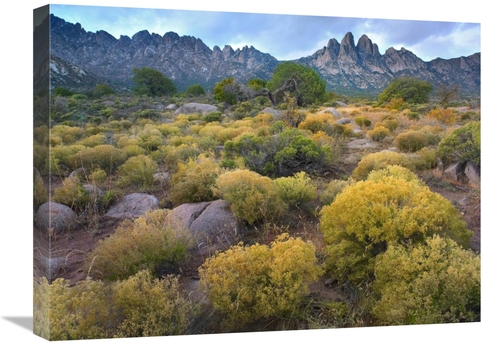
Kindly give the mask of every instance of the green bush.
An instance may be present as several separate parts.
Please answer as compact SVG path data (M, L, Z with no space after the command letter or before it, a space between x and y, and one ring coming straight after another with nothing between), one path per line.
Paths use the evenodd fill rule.
M372 310L377 323L381 325L396 325L431 324L457 322L475 322L480 321L480 256L469 250L465 250L450 239L434 236L421 243L407 247L402 245L390 245L387 251L376 258L374 291L379 297Z
M465 247L469 246L472 232L468 230L458 210L451 202L415 180L407 181L407 177L396 177L393 173L389 175L358 182L345 188L330 205L324 206L321 211L320 228L323 233L327 257L326 265L332 277L344 282L349 281L355 284L361 284L372 279L376 257L385 251L389 244L419 243L436 234L449 237Z
M360 115L355 117L354 120L357 125L361 127L367 127L371 126L371 122L366 116Z
M74 154L73 159L77 167L82 167L90 171L100 168L108 173L113 173L121 165L126 161L127 157L126 152L111 145L99 145L97 146L80 150Z
M357 166L353 171L351 176L353 179L358 181L366 178L372 170L375 170L383 168L389 165L399 165L407 168L413 171L415 170L414 163L404 154L386 150L373 153L371 153L363 157L360 161Z
M303 204L313 200L317 197L317 193L316 188L313 183L310 177L304 172L299 172L290 177L282 177L275 180L275 182L279 189L279 193L281 197L289 206L293 207L297 207Z
M290 238L287 234L283 234L269 246L257 244L247 247L240 244L217 254L203 263L199 270L200 276L200 285L206 290L209 300L213 307L223 315L224 326L232 330L238 330L250 322L269 317L288 317L298 308L304 296L308 294L308 284L315 281L323 272L317 262L314 245L299 238Z
M417 169L422 170L432 169L436 167L438 158L437 154L437 150L434 148L432 148L425 147L420 150L416 152L417 158L414 162Z
M170 201L176 206L185 203L193 203L205 201L210 201L216 199L213 190L214 185L217 178L222 172L219 164L215 161L213 156L200 155L196 159L192 158L186 163L179 163L176 173L172 177L172 185L169 197Z
M414 152L418 151L424 147L428 145L427 136L424 132L416 130L409 130L398 135L395 139L395 144L398 149L403 152Z
M118 185L121 187L132 187L137 188L141 191L146 191L150 190L154 183L153 176L158 170L158 164L154 160L147 156L143 155L139 155L128 158L123 165L118 168Z
M177 277L169 275L160 279L156 278L147 270L142 270L125 280L112 283L112 293L113 307L118 310L122 320L118 325L114 337L143 337L177 335L187 334L190 325L196 313L196 306L187 298L182 296L180 283Z
M171 269L188 256L188 250L192 244L192 237L190 231L172 217L170 211L162 209L149 212L134 220L124 220L110 237L100 240L84 264L85 270L92 278L112 281L124 279L144 269L148 269L157 275L163 268Z
M74 177L72 178L67 178L62 182L61 186L56 188L54 192L53 200L58 203L66 205L77 211L83 210L87 204L91 201L91 196L89 192L84 188L79 178Z
M371 130L367 131L368 136L373 140L378 142L382 141L385 137L389 136L390 132L386 127L382 126L378 126Z
M273 217L280 217L285 209L285 203L281 200L278 186L268 177L262 176L252 171L239 169L232 171L226 172L219 176L215 183L214 194L231 203L231 208L234 214L239 218L246 221L251 224L259 220L271 219Z
M479 121L474 121L454 130L443 138L438 147L438 157L442 159L445 164L456 162L464 163L469 161L474 163L480 167L481 145L481 137L480 135L481 125Z
M349 185L353 184L355 181L351 179L347 179L349 180L333 180L331 181L327 184L325 189L321 192L320 196L320 200L323 205L329 205L342 190Z

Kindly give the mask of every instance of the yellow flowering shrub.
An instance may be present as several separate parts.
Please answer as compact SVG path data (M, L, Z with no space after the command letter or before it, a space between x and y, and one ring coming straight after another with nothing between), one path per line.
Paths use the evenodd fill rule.
M400 245L390 245L387 251L376 258L374 291L379 297L372 310L374 316L379 324L388 325L431 324L457 322L475 322L480 321L480 256L469 250L463 249L450 239L435 236L421 243L408 247Z
M345 188L330 205L324 206L321 211L320 228L324 235L327 258L326 264L331 275L341 281L350 281L356 284L372 279L376 256L384 252L389 244L413 242L418 243L435 234L448 237L465 247L469 246L472 233L467 227L458 210L450 201L417 182L394 176L387 176L382 178L358 182Z
M316 188L313 183L310 177L304 172L299 172L289 177L282 177L274 180L279 189L279 193L281 197L289 206L296 207L313 200L317 197L317 193Z
M200 274L200 285L204 288L213 307L222 313L225 326L230 330L241 327L250 322L265 318L276 316L287 316L297 309L303 297L309 293L308 284L315 281L322 274L322 270L316 259L314 245L299 238L290 238L287 234L283 234L268 246L257 244L250 246L238 245L217 254L203 263L199 270Z
M351 175L352 178L357 181L365 179L371 171L383 168L389 165L399 165L414 171L415 169L414 163L404 154L386 150L368 154L362 158L356 167L353 171Z
M137 156L133 156L127 159L127 161L118 168L118 185L122 187L132 187L137 188L141 191L147 191L153 186L153 177L154 173L158 172L158 164L148 156L142 155Z
M234 214L239 218L246 221L251 224L259 220L266 219L273 217L280 217L285 209L286 205L280 196L280 192L278 187L271 178L264 176L252 171L244 169L237 169L237 170L225 172L216 179L214 191L215 195L219 196L223 199L231 203L231 208Z
M165 267L174 267L188 256L188 250L192 244L192 237L190 231L172 217L166 209L151 211L140 217L133 220L126 220L122 222L111 236L99 241L84 263L84 268L93 279L115 280L124 279L143 269L148 269L155 273Z

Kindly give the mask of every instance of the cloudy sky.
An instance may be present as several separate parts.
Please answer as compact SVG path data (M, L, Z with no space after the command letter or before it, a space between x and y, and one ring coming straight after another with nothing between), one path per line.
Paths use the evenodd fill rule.
M472 22L439 21L365 18L335 16L261 13L208 11L199 11L194 8L187 10L168 10L164 9L103 6L93 6L59 5L51 5L51 12L69 22L80 23L86 31L95 32L103 29L117 38L123 35L131 37L139 31L144 30L162 35L170 31L199 38L211 49L217 44L221 49L227 44L236 49L246 45L253 46L262 52L270 54L280 60L290 60L310 55L327 44L329 39L334 38L340 42L347 32L353 32L355 44L361 35L366 34L379 48L381 55L391 46L398 50L402 47L411 51L426 62L439 57L446 59L470 55L480 51L480 24ZM168 8L164 3L161 8Z

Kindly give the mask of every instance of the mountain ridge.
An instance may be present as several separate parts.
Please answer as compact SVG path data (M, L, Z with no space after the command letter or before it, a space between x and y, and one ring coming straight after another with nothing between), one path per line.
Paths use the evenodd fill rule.
M119 39L102 30L93 33L87 31L78 23L72 24L51 14L50 19L52 76L53 86L64 86L76 88L85 88L98 81L119 89L128 89L132 86L131 73L133 67L150 67L160 71L173 81L180 90L194 84L200 84L206 89L211 89L222 79L232 77L243 83L253 78L269 80L280 61L269 54L261 52L252 46L235 49L228 45L221 48L215 45L212 50L199 38L191 36L180 36L174 32L166 32L163 36L144 30L138 32L131 37L122 35ZM398 50L391 47L382 55L377 45L370 40L367 35L361 35L356 45L352 33L348 31L340 43L332 37L323 48L308 56L293 60L288 60L314 68L327 83L327 89L336 93L351 94L355 93L376 94L383 90L392 79L403 76L411 76L430 81L435 87L440 83L457 84L463 94L472 97L480 97L480 52L466 57L443 59L439 58L426 62L405 48ZM57 73L59 63L64 63L66 70L71 69L79 71L80 79L78 83L68 75L66 77ZM93 81L84 82L85 75Z

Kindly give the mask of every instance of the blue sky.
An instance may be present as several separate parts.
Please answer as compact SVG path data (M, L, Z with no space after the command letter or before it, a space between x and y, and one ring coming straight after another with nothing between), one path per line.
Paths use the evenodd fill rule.
M480 23L467 22L390 19L362 18L339 16L286 14L215 11L198 11L196 7L186 10L168 9L168 4L162 2L161 9L149 8L119 7L112 5L103 6L51 5L51 12L69 22L80 23L86 31L95 32L103 29L117 38L123 35L131 37L137 32L143 30L162 35L170 31L199 38L211 49L217 44L221 49L227 44L236 49L246 46L253 46L262 52L270 54L280 60L290 60L310 55L327 45L328 39L335 38L340 42L347 32L353 32L355 44L362 34L366 34L379 48L381 55L390 47L400 50L402 46L427 62L438 57L445 59L470 55L480 51Z

